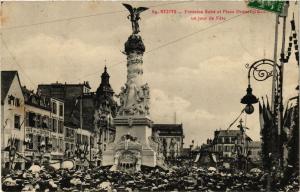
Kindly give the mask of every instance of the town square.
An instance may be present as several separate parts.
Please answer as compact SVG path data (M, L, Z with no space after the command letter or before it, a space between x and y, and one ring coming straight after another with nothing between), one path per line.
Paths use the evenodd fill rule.
M252 1L134 1L130 2L110 1L79 1L69 2L59 1L21 2L1 1L1 191L68 191L72 192L107 191L251 191L299 191L299 51L298 47L299 27L299 5L297 1Z

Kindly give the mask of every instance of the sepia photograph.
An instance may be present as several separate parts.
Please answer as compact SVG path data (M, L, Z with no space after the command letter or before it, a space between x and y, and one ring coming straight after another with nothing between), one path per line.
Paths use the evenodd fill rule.
M112 192L164 191L243 192L295 192L299 191L299 27L299 1L268 0L212 1L207 0L191 1L100 1L1 1L0 20L1 106L1 192L50 192L54 191L87 192L105 191Z

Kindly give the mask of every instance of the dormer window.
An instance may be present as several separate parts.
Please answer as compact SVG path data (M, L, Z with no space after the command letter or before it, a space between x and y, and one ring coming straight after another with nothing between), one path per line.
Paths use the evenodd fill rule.
M17 98L15 100L15 106L19 107L20 105L20 100L21 99Z
M15 102L15 97L13 95L9 95L11 96L8 96L8 103L9 105L13 104L14 106Z

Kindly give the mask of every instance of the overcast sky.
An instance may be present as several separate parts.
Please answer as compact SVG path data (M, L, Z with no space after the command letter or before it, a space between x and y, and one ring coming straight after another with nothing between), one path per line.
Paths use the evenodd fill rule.
M183 123L186 147L193 140L199 145L207 139L212 137L215 130L220 128L225 129L238 115L243 107L240 103L241 97L245 95L247 86L247 73L246 64L264 58L273 59L275 15L271 13L251 14L212 14L214 17L218 15L226 17L227 21L217 25L220 21L195 21L190 18L196 16L204 17L204 14L183 14L185 10L248 10L246 2L132 2L133 6L152 7L141 15L140 27L146 50L144 57L144 80L149 83L151 90L151 117L155 123L174 123L176 114L177 123ZM32 89L36 89L37 84L58 82L77 83L89 80L93 91L100 85L100 76L106 63L111 79L111 84L115 92L119 93L121 87L126 81L126 57L122 52L124 48L124 44L131 32L131 24L127 18L128 12L119 2L4 2L2 6L2 15L1 70L18 70L22 84ZM286 64L284 75L284 99L297 95L295 89L298 79L298 70L295 61L294 53L292 53L290 63ZM259 132L258 105L256 105L254 115L241 116L250 130L246 133L255 140L260 140ZM252 80L253 93L259 97L271 94L271 78L263 83ZM290 19L293 11L297 11L293 2L290 7L290 13L287 24L287 34L290 34ZM177 10L177 14L156 14L152 12L167 9Z

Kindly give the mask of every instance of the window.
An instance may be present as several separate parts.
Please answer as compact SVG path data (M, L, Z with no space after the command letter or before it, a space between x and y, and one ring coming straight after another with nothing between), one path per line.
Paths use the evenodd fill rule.
M77 139L77 143L80 144L81 144L81 135L80 134L76 134Z
M14 118L14 128L19 129L20 129L20 125L21 127L20 122L20 116L19 115L15 115Z
M57 106L56 102L52 102L52 112L53 114L57 114Z
M65 128L65 137L74 137L74 130L71 128Z
M41 116L42 115L38 114L36 116L36 126L34 127L41 128Z
M82 144L88 144L88 136L84 135L82 135Z
M29 112L28 115L28 125L31 127L35 127L35 113Z
M37 148L39 149L42 139L42 138L39 134L37 137Z
M230 138L228 137L225 138L225 143L228 144L230 143Z
M58 121L58 133L63 134L64 131L63 130L64 124L63 126L63 121Z
M31 149L32 151L33 147L33 134L27 134L26 137L25 141L27 142L25 146L26 146L26 149Z
M90 137L90 147L93 148L94 146L94 138L92 137Z
M53 132L57 132L57 120L56 119L52 119L52 130Z
M63 152L63 140L61 139L59 139L59 152Z
M20 100L21 99L17 98L15 100L15 106L19 107L20 105Z
M237 138L233 137L231 139L231 143L235 143L236 139Z
M219 137L218 139L218 143L223 143L223 141L222 137Z
M57 151L57 139L56 138L52 138L52 149L53 151Z
M29 112L26 112L25 117L25 126L29 126Z
M13 104L14 106L14 98L16 98L12 95L8 96L8 104L11 104L9 105Z
M53 130L53 126L51 125L53 125L52 121L53 123L53 119L52 118L48 118L48 125L50 130Z
M230 148L232 148L230 146L226 146L226 148L225 146L226 152L230 152Z
M222 146L218 146L218 152L221 152L222 150Z
M59 116L61 116L62 118L63 114L63 110L64 112L63 105L61 103L59 106Z
M20 152L21 150L20 140L19 139L15 139L15 143L14 144L17 152Z
M49 137L45 137L45 146L47 151L49 151L51 148L52 147L48 144L50 144L49 140L50 142Z
M42 128L49 128L48 122L50 121L48 119L50 118L47 116L43 116L42 119Z
M68 149L69 151L69 143L65 143L66 152Z

